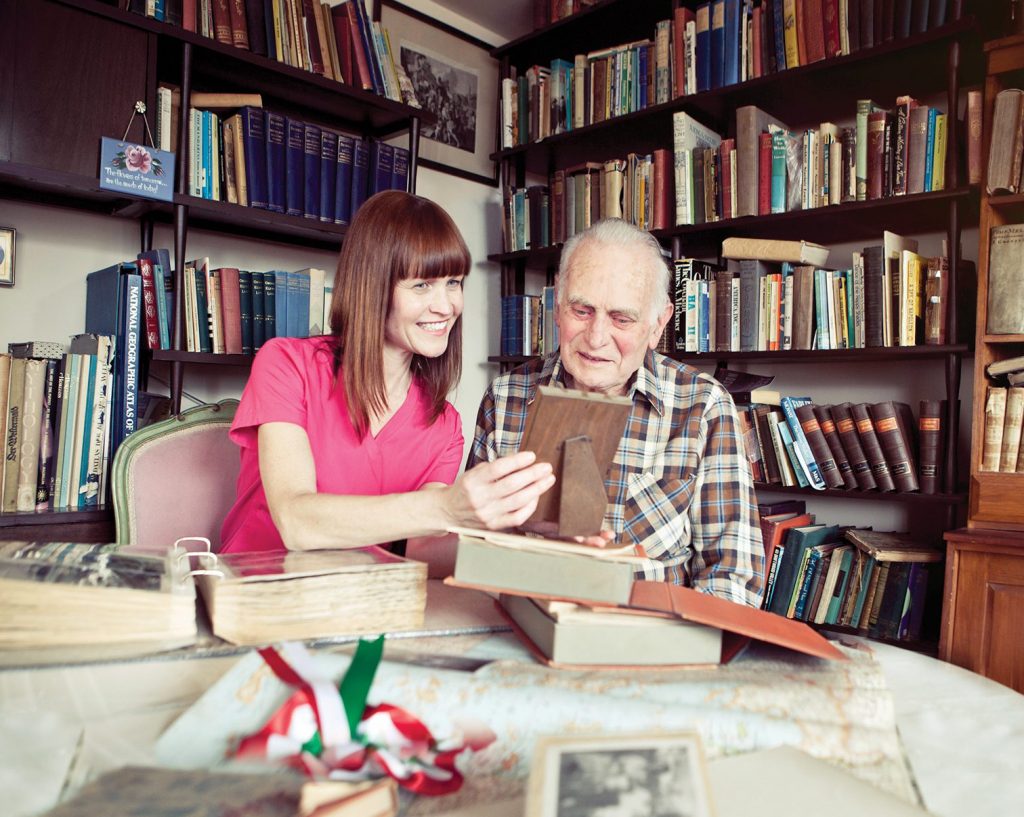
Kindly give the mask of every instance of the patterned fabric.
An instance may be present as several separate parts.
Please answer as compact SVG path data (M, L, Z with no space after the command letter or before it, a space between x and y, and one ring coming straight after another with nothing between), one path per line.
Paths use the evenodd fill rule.
M605 484L609 499L603 526L615 532L617 542L641 544L652 561L636 577L674 582L752 606L759 606L764 584L764 558L752 478L734 405L726 390L709 375L650 351L628 389L634 406ZM557 352L531 362L493 380L482 400L467 467L517 452L524 430L527 411L539 385L566 386L566 375Z

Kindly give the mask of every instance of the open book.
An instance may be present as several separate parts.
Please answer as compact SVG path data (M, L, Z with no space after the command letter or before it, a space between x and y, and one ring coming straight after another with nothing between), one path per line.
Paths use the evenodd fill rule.
M205 553L192 553L193 573L208 610L214 634L228 641L246 645L293 639L298 640L412 629L422 626L426 600L426 564L399 557L377 546L357 549L310 551L282 551L212 555Z
M112 545L61 543L8 542L0 544L0 663L64 661L85 658L116 658L177 648L196 642L195 589L186 566L164 552Z

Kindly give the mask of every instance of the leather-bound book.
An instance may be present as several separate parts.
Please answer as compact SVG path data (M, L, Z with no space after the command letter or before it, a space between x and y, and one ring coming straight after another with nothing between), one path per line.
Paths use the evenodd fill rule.
M836 463L839 473L843 480L843 487L853 490L858 488L858 483L837 431L835 422L828 407L820 405L813 405L814 414L826 442Z
M897 489L903 492L911 492L918 491L920 487L917 475L916 459L914 449L913 425L908 426L906 417L909 407L904 411L896 401L883 401L868 406L876 434L893 480Z
M823 433L812 403L795 407L795 413L810 449L811 453L828 488L846 488L844 478L841 472Z
M880 491L887 492L896 490L896 485L891 474L879 440L877 436L868 403L851 404L850 409L860 440L865 457L871 468L871 472Z
M919 472L920 492L926 494L935 494L942 490L944 458L945 453L944 442L944 424L946 408L946 402L937 400L921 400L919 407L918 432L919 446Z
M862 445L859 432L852 411L852 403L846 402L830 406L830 412L834 420L837 434L842 444L858 487L862 490L875 490L878 486Z

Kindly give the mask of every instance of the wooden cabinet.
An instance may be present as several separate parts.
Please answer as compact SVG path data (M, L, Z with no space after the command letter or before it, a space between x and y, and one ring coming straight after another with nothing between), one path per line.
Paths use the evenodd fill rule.
M166 361L170 369L172 410L179 411L186 366L248 366L250 357L185 352L182 331L182 278L190 227L304 247L337 250L344 240L346 226L188 196L188 116L180 116L173 202L128 198L122 193L99 188L100 137L122 138L138 100L148 104L150 128L155 128L157 86L163 81L181 88L181 111L187 113L191 91L259 92L270 110L369 139L407 134L410 153L409 189L414 189L420 122L433 123L434 115L122 9L127 4L110 0L33 0L0 3L0 199L19 199L139 221L141 250L150 249L155 223L173 224L177 317L172 349L150 353L149 359ZM102 510L0 514L0 539L113 541L112 513ZM126 137L141 143L148 141L142 117L136 116ZM111 249L110 264L135 254L123 247Z
M1024 537L1016 533L981 530L960 530L947 533L946 592L940 651L941 658L1024 692Z
M972 426L970 502L967 527L1024 531L1024 473L1004 473L981 470L985 426L986 391L991 384L985 369L992 362L1024 354L1024 334L990 334L987 329L989 290L989 255L991 229L1006 224L1024 223L1024 194L1006 195L988 195L983 188L981 196L979 233L979 270ZM985 44L986 72L984 99L984 167L987 167L994 101L999 91L1009 87L1024 88L1024 35L1015 35Z

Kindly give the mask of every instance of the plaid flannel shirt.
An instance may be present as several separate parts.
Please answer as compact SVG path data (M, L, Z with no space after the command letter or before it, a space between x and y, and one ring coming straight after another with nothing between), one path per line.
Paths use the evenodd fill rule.
M764 556L752 478L734 405L726 390L709 375L650 351L627 391L634 405L605 483L609 499L603 527L615 531L617 542L641 544L651 561L637 573L637 578L669 581L752 606L760 606L764 580ZM518 452L528 409L539 385L565 385L566 374L556 352L494 379L482 399L467 467Z

